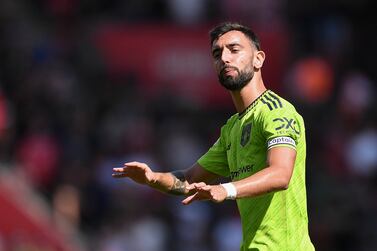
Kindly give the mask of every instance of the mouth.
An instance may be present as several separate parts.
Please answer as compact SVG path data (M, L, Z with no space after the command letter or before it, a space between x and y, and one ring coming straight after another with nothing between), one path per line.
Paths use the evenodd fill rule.
M236 73L238 73L238 69L235 67L229 66L225 66L227 67L222 68L220 72L221 74L226 76L233 75Z

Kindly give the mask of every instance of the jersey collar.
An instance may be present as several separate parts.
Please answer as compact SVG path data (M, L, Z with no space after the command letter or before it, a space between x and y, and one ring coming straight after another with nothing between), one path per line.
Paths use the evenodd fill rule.
M238 113L239 120L240 119L249 111L253 108L254 108L258 101L268 92L270 91L268 89L266 90L259 96L247 107L246 107L242 112Z

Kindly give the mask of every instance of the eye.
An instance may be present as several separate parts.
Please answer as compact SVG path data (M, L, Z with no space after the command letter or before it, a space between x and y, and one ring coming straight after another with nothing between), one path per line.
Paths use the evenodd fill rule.
M220 52L219 51L215 51L215 53L214 51L212 55L214 59L218 59L220 56Z
M233 53L238 53L240 51L239 48L232 48L231 51Z

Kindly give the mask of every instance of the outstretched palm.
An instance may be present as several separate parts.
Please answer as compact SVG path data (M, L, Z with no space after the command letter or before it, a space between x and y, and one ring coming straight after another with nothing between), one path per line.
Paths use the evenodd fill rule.
M127 177L138 183L143 184L150 184L154 179L154 173L149 167L149 166L144 163L136 162L130 162L124 164L124 167L117 168L113 168L113 172L112 176L116 178L120 178Z

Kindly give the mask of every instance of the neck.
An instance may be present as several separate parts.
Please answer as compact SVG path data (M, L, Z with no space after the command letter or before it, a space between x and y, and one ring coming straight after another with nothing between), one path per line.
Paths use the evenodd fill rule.
M266 89L266 88L261 77L260 72L258 73L260 74L255 74L252 80L244 87L240 90L235 91L231 91L231 96L236 109L238 113L242 112L260 96Z

